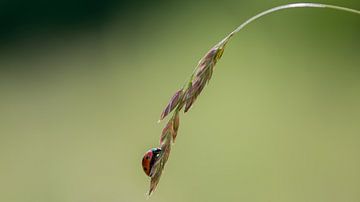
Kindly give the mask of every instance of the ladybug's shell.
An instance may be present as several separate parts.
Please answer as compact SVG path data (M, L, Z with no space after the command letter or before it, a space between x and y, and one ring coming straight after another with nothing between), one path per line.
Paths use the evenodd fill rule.
M158 157L161 150L160 148L153 148L149 150L144 154L144 156L142 160L142 165L143 169L146 174L146 175L150 176L150 173L153 165Z

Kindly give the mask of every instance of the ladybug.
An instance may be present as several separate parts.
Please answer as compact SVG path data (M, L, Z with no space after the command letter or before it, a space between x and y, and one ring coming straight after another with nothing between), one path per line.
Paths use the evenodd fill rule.
M153 148L149 150L144 154L144 156L142 160L142 166L144 171L147 176L150 176L150 173L153 166L156 161L159 157L161 152L161 148Z

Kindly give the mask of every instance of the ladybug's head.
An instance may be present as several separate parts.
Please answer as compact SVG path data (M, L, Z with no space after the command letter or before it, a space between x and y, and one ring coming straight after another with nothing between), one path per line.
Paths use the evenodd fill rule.
M146 174L146 175L150 176L150 173L153 166L156 161L160 155L161 149L162 148L153 148L149 150L144 154L144 156L142 160L142 165L143 169Z

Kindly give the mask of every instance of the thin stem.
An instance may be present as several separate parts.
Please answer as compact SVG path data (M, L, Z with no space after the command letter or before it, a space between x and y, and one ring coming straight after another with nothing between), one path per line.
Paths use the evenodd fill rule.
M171 143L173 143L176 137L179 125L178 114L185 104L185 112L189 109L195 100L211 77L213 69L216 63L220 58L224 50L225 46L232 36L233 36L246 26L257 19L274 12L285 9L310 7L315 8L325 8L344 11L360 15L360 11L353 9L338 6L314 3L294 3L275 7L262 12L248 19L217 44L203 57L195 68L189 80L181 89L182 96L176 107L170 120L163 130L160 140L162 153L154 165L150 174L151 178L150 187L148 194L149 197L156 188L161 176L162 172L170 154ZM204 72L204 69L212 72L210 74L197 74L197 70ZM196 81L205 81L201 83L196 83ZM194 79L196 80L194 84L192 83ZM169 104L173 104L171 100ZM164 118L162 114L162 119Z
M283 5L269 9L258 14L254 16L247 20L238 27L233 31L223 40L221 41L228 41L230 37L231 37L242 29L247 25L256 20L264 16L277 11L286 9L295 8L303 8L307 7L314 8L326 8L331 9L344 11L353 13L358 14L360 15L360 11L358 10L348 8L339 6L325 4L313 3L293 3L295 4L291 4Z

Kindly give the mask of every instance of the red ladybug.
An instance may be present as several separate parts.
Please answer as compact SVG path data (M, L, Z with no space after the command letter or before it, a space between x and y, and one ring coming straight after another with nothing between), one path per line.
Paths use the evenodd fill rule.
M156 161L159 157L160 156L161 148L153 148L149 150L144 154L144 156L142 160L142 165L143 169L146 174L146 175L150 176L150 173L153 166Z

